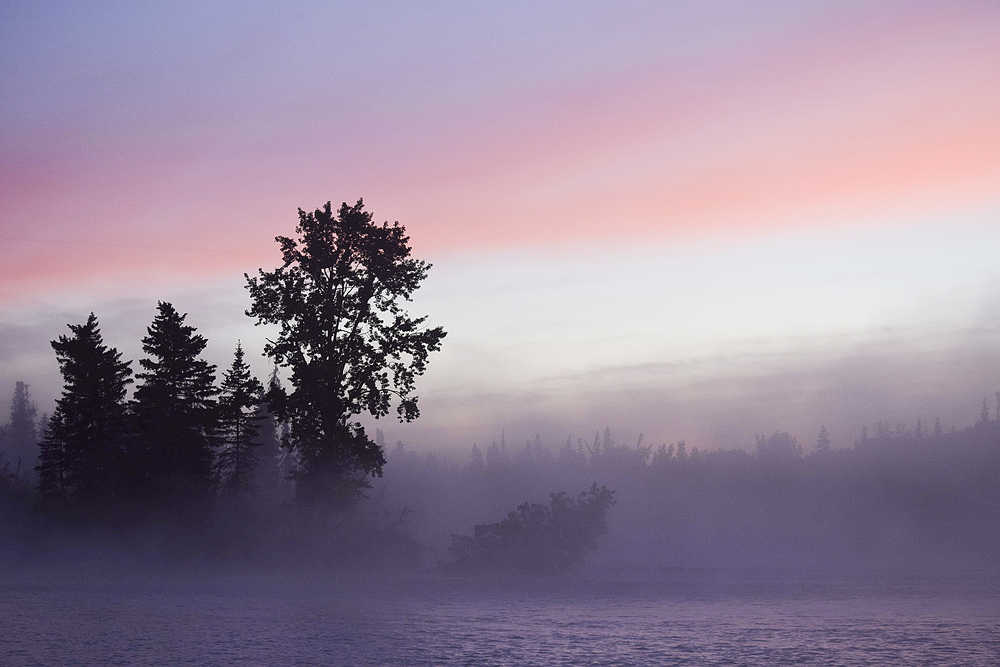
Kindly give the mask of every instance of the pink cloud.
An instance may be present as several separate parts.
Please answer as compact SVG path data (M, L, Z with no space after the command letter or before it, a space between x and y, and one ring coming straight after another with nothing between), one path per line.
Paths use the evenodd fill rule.
M710 229L729 234L753 234L833 205L863 210L934 195L944 201L993 197L1000 168L1000 87L996 85L995 48L1000 22L994 12L938 7L904 13L844 17L773 43L750 44L685 60L640 62L614 76L578 77L501 95L408 109L343 109L324 94L278 106L255 121L215 114L209 123L170 126L170 110L158 110L146 137L107 129L99 138L66 128L50 128L22 141L0 161L1 241L8 248L0 273L0 299L154 274L185 281L239 273L276 261L272 236L292 231L295 207L320 205L325 198L365 196L380 218L398 218L407 224L422 254L614 239L654 243Z

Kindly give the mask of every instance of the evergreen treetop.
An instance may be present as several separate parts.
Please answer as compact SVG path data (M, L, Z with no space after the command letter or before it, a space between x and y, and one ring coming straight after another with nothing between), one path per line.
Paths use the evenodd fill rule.
M253 376L241 344L237 343L232 364L225 374L221 384L218 402L218 439L220 450L216 464L218 480L222 489L232 493L244 492L250 489L251 476L257 463L256 448L261 444L258 439L259 423L262 417L258 411L264 390L259 380Z
M10 419L5 432L5 440L7 448L7 454L13 466L15 475L25 478L33 466L36 453L37 434L36 427L37 408L31 398L29 384L17 380L10 405Z
M97 318L92 312L84 324L68 326L73 335L62 335L52 342L64 385L55 410L45 429L38 469L40 490L44 496L65 495L77 500L88 501L114 496L123 480L123 448L127 425L126 391L132 380L131 362L123 361L121 353L104 344Z
M149 356L140 360L142 371L136 375L142 382L135 391L134 406L137 427L136 458L140 481L152 482L153 492L180 492L182 488L196 493L207 491L211 484L216 411L215 397L219 390L213 385L216 367L200 357L206 345L206 339L196 332L195 327L185 324L186 314L179 314L169 302L159 302L156 315L143 340L143 350Z

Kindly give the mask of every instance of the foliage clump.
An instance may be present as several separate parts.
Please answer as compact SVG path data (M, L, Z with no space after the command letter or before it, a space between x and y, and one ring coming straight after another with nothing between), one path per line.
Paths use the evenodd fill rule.
M523 503L499 522L476 525L473 536L453 535L450 550L454 560L452 565L455 569L467 571L513 571L525 573L555 573L564 571L580 563L587 554L596 548L600 537L607 532L606 513L614 503L614 491L594 483L590 488L573 497L563 492L550 494L549 504Z

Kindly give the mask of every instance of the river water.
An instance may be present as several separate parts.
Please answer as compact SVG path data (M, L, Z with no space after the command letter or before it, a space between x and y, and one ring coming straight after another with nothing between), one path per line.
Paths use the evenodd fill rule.
M186 574L110 576L44 575L8 576L0 583L0 664L684 664L1000 664L1000 588L991 576L949 578L768 576L707 572L676 572L653 578L571 578L485 581L432 576L387 579L379 576Z

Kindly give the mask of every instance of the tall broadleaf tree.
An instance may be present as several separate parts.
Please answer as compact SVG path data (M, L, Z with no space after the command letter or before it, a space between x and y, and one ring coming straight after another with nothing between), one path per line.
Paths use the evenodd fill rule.
M142 381L135 393L133 409L136 423L132 462L139 491L161 496L204 495L210 490L213 480L213 448L215 444L217 389L214 385L216 367L200 357L208 341L192 326L185 324L186 314L179 314L169 302L159 302L156 315L142 342L147 357L140 360L141 371L135 376Z
M131 362L122 360L122 354L104 344L97 318L92 312L84 324L68 325L72 336L62 335L51 342L63 380L63 390L56 402L56 409L45 427L38 469L40 495L46 500L58 499L85 505L115 498L121 490L124 479L124 453L127 424L126 391L132 380Z
M257 450L262 444L258 436L263 417L259 411L264 391L263 386L257 378L252 375L242 345L237 343L232 364L224 375L218 400L217 438L220 449L216 462L217 479L221 490L230 494L242 494L250 490L253 473L258 461Z
M429 352L438 351L446 332L440 327L425 327L425 317L411 317L403 307L426 277L431 264L411 257L409 238L399 222L376 224L360 199L353 207L343 203L335 213L330 203L312 212L298 210L297 238L277 236L283 263L275 270L246 277L251 304L246 313L260 324L278 325L278 333L264 348L277 365L289 369L290 392L282 389L270 392L270 403L278 418L290 426L284 445L299 453L295 493L299 500L310 503L324 501L340 507L353 503L368 484L368 476L382 474L385 458L383 449L370 439L357 419L364 412L376 418L388 415L394 402L401 422L419 417L415 387L416 378L426 370Z

